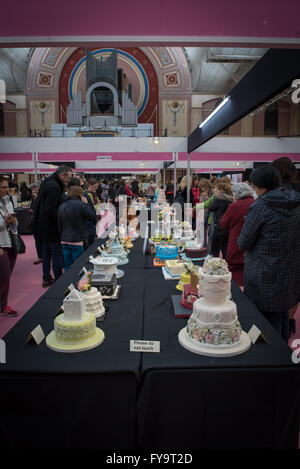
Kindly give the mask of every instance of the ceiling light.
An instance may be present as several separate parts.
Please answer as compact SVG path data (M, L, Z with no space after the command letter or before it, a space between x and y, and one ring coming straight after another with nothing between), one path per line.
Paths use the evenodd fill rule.
M230 97L231 96L226 96L222 101L212 112L199 126L199 128L202 128L217 112L229 101Z

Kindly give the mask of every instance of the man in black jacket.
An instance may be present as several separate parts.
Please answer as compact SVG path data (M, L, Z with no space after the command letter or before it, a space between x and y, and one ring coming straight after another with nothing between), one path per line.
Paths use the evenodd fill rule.
M132 177L131 184L131 192L137 196L139 196L139 185L137 179L134 177Z
M54 282L50 274L51 260L52 262L52 269L56 280L61 276L63 268L63 260L60 235L58 227L58 210L61 203L65 187L71 179L72 173L72 169L67 166L60 166L54 174L44 180L40 188L34 214L33 231L43 240L43 280L42 287L48 287Z

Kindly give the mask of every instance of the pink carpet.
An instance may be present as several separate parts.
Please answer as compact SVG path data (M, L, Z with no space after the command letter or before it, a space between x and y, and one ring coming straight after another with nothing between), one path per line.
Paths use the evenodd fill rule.
M42 287L42 264L37 265L33 265L33 261L37 258L35 247L34 239L32 235L21 235L26 245L26 253L18 256L15 268L11 279L8 303L11 307L19 312L18 316L14 318L7 318L0 315L0 339L4 336L21 318L40 297L41 295L45 293L46 289Z

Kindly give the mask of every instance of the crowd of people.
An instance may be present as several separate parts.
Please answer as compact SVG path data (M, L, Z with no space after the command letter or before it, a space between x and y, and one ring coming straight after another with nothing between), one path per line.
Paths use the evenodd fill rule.
M175 195L173 180L165 188L165 195L168 203L178 202L182 207L189 200L193 208L193 230L197 229L197 216L200 210L204 210L204 244L210 255L226 259L234 281L243 288L248 297L274 326L286 341L295 330L295 313L300 297L300 269L298 265L300 257L300 185L299 174L294 164L287 158L280 158L272 163L253 170L249 181L233 184L228 177L199 178L193 174L189 197L187 191L187 175L177 181ZM163 189L151 179L146 192L142 191L135 177L130 179L99 180L92 178L86 181L80 176L72 177L72 168L61 166L41 183L35 183L28 187L24 182L20 187L14 182L0 175L0 285L1 315L8 317L18 315L7 303L10 277L15 264L17 255L12 246L11 235L17 231L17 222L11 194L19 192L21 201L31 200L32 226L37 252L37 259L34 264L42 263L43 270L42 287L48 287L59 278L96 238L96 222L100 219L100 206L109 201L117 210L120 198L125 197L129 199L144 195L153 203ZM51 267L55 277L51 277Z

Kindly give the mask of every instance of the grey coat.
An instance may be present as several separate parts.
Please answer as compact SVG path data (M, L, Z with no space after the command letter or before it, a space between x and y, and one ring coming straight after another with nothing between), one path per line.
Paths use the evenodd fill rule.
M300 299L300 194L294 191L283 188L277 188L259 197L250 207L237 243L241 250L245 251L244 272L244 292L259 310L270 312L284 312L295 305Z

